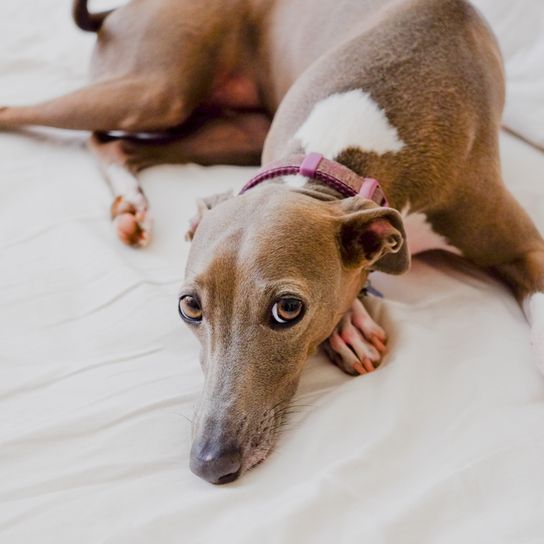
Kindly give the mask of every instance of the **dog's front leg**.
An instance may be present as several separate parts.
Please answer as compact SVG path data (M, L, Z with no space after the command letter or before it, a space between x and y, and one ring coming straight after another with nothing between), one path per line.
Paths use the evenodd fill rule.
M329 338L323 343L323 347L330 360L350 375L364 374L374 371L380 364L386 352L387 335L382 327L376 323L368 312L360 298L356 298L349 310L344 315Z

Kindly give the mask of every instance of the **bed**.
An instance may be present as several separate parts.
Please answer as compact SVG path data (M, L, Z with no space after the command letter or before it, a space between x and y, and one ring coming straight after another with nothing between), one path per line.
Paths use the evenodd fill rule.
M444 544L461 542L535 544L544 542L544 378L538 371L529 346L529 330L518 306L502 285L438 254L415 259L411 271L402 277L375 276L374 283L386 296L372 302L379 319L391 333L391 353L377 373L353 379L343 374L319 353L309 361L294 403L296 409L271 458L233 484L217 488L195 477L188 468L192 411L202 385L197 342L177 317L176 296L189 246L182 238L197 197L239 187L255 170L229 167L163 166L146 171L142 177L156 219L153 243L142 252L126 248L116 241L107 212L112 197L84 145L86 134L32 129L21 133L0 133L0 533L0 542L7 544L56 544L303 543ZM0 5L0 103L16 103L56 95L83 83L93 37L77 31L70 22L68 2L23 0ZM522 16L534 27L536 14L544 14L539 2L518 2L535 10L534 15L503 2L480 1L505 47L510 94L505 122L534 146L504 131L501 138L504 179L544 233L544 156L538 119L544 110L544 94L536 95L519 61L544 51L537 34L523 33L530 43L509 40L509 23Z

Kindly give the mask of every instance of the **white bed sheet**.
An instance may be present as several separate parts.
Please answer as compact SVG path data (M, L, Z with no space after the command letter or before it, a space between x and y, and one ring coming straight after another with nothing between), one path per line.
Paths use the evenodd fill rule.
M540 0L471 0L485 16L498 37L504 60L507 79L507 94L503 122L506 127L544 150L544 2Z
M376 308L392 337L392 352L381 370L369 376L349 379L319 355L310 360L295 403L302 405L272 457L233 485L214 487L193 476L188 467L191 414L202 384L195 341L176 316L176 294L188 248L182 237L196 197L240 186L253 170L222 167L160 167L144 173L143 180L156 220L154 241L146 251L133 251L115 242L107 214L111 196L78 134L38 131L31 134L0 134L0 525L1 544L83 544L256 543L371 543L376 544L543 543L544 535L544 382L530 354L528 329L516 304L503 287L486 278L469 276L433 258L415 261L411 272L399 278L381 276L375 281L388 297ZM71 29L67 2L21 0L0 5L0 103L55 94L81 83L92 38ZM544 231L544 155L506 134L501 139L506 180Z

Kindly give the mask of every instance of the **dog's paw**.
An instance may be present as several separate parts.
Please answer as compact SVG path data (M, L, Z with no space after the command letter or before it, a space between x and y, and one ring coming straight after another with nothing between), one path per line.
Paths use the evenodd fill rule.
M120 240L127 245L135 247L144 247L149 243L150 239L152 223L148 208L147 200L142 192L140 191L130 196L117 196L114 201L111 207L111 214L116 231Z
M378 367L386 353L387 334L371 317L360 300L356 299L349 310L343 317L331 335L323 345L325 351L333 363L350 375L365 374L373 371Z

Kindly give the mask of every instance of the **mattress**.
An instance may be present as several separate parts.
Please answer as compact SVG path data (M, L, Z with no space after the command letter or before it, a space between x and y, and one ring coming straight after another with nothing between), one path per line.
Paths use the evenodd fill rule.
M296 409L271 458L231 485L215 487L195 477L188 468L192 412L204 380L198 364L198 343L178 319L176 295L190 245L182 239L198 197L240 187L255 171L249 168L184 166L163 166L148 170L141 176L155 219L154 242L143 252L124 247L115 240L108 214L111 195L85 147L85 134L46 130L31 130L0 134L0 492L0 542L8 544L57 544L302 543L447 544L452 542L542 544L544 536L544 379L538 372L529 347L529 330L520 310L503 285L437 254L415 259L410 272L400 277L376 275L373 283L386 294L383 300L373 300L374 311L391 335L391 353L377 373L355 378L344 375L320 353L309 360L294 402ZM93 36L77 33L70 24L67 2L21 0L0 5L0 102L22 102L74 88L82 83ZM506 133L500 141L505 181L544 232L544 154Z

